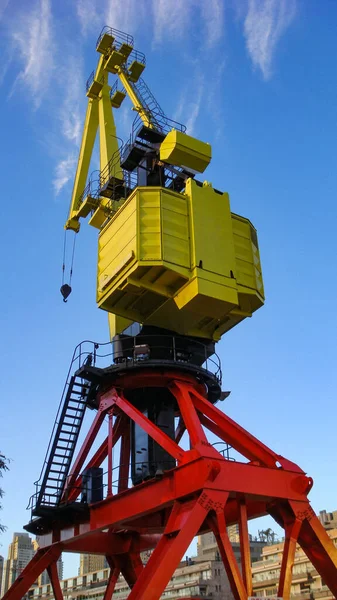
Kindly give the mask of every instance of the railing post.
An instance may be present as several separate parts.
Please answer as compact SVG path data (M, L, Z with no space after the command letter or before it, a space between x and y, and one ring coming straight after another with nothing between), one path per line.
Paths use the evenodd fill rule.
M173 358L175 362L176 360L176 350L175 337L174 335L172 339L173 345Z

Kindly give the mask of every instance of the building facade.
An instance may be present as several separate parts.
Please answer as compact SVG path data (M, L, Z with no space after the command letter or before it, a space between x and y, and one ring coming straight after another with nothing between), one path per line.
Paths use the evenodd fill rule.
M324 527L328 530L333 529L337 529L337 511L329 512L325 511L327 510L322 510L321 512L320 510L318 517Z
M80 560L79 575L85 575L96 571L100 571L108 568L108 564L105 555L89 554L80 554Z
M13 533L13 541L9 546L7 559L4 561L3 570L1 590L1 596L3 596L21 573L30 560L32 559L35 552L32 540L28 534L29 533Z
M220 556L216 539L213 533L209 532L198 537L198 558L205 559L219 560ZM235 556L239 566L241 566L241 554L239 536L238 525L228 527L228 533ZM262 550L266 543L260 541L254 540L251 537L250 544L251 562L253 563L261 559Z
M196 600L229 600L233 599L221 562L216 560L196 561L189 558L179 566L162 596L162 600L176 600L192 598ZM104 595L109 575L109 568L66 579L60 582L64 600L103 600ZM51 584L33 587L29 593L29 600L53 600ZM117 600L126 600L131 590L122 576L117 583L113 598Z
M0 595L1 593L1 587L3 572L4 560L3 556L0 555Z
M335 600L332 594L328 589L321 577L310 562L301 548L297 545L293 570L291 592L291 600ZM263 547L261 560L252 564L253 582L253 588L255 595L264 597L277 596L277 590L283 552L284 542L279 543ZM327 532L337 548L337 529L327 530Z

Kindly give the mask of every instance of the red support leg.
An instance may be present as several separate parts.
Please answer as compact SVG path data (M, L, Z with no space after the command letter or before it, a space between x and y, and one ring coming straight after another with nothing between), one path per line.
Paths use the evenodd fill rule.
M111 400L126 414L134 421L151 437L160 445L172 456L179 462L183 459L185 452L167 435L155 425L142 413L136 408L123 396L116 396L115 389L103 396L102 400Z
M108 435L90 460L87 464L85 468L87 469L93 467L99 467L108 455ZM119 439L122 433L127 418L124 417L124 415L118 415L114 424L113 431L113 436L112 443L114 447ZM80 493L82 488L82 477L83 476L79 475L72 489L69 489L68 496L68 502L72 502L76 500Z
M225 519L223 511L217 512L216 517L210 517L209 520L210 524L217 541L220 554L223 561L235 600L247 600L247 594L241 574L227 532Z
M53 591L54 599L57 600L63 600L63 596L60 584L56 560L49 565L47 569L47 571L49 576Z
M128 489L129 470L130 458L130 426L129 422L128 422L121 439L120 456L119 470L118 493Z
M174 505L163 535L139 578L133 588L129 596L129 600L158 600L161 596L174 572L192 540L197 533L200 527L207 515L207 509L197 500L192 503L184 503L176 502Z
M39 549L9 590L7 591L2 600L21 600L42 572L49 567L50 563L57 561L61 553L61 545L55 545L46 549Z
M285 539L283 553L279 582L278 595L284 599L282 600L289 600L290 596L292 579L292 572L295 556L297 542L302 524L301 520L296 519L290 524L286 524L285 531L286 534Z
M108 414L108 479L107 492L107 496L112 496L112 490L113 468L113 410L111 409Z
M123 576L126 581L131 589L133 588L138 578L141 574L143 570L143 564L141 560L140 553L137 551L129 551L128 553L123 555L119 557L121 570Z
M327 534L324 528L307 501L304 511L304 518L298 539L298 542L315 568L321 576L325 583L337 599L337 549L330 538Z
M110 567L110 571L109 578L106 590L104 595L103 600L111 600L113 594L115 590L115 588L120 572L120 568L114 565L112 558L107 557L108 562Z
M239 516L238 522L239 526L240 546L241 555L242 575L243 580L248 596L253 596L252 580L251 561L250 548L250 544L248 531L247 512L247 508L246 503L244 498L240 498L238 502Z
M263 465L275 468L276 463L281 458L248 432L223 413L197 392L190 385L190 394L192 395L196 409L218 425L222 431L223 439L245 457L250 460L257 460Z
M199 419L190 395L182 383L175 381L170 387L170 388L178 402L180 413L190 437L191 447L192 449L201 443L208 444L207 439L203 430Z

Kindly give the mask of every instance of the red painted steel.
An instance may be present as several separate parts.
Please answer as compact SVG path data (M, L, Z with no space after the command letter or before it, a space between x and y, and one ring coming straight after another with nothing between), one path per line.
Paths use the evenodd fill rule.
M100 397L98 413L77 457L63 499L64 503L75 501L80 492L82 467L89 456L94 441L109 414L114 413L116 420L107 437L86 465L100 467L120 439L120 461L117 494L108 493L104 500L89 506L89 518L72 526L57 519L52 532L40 538L41 548L19 578L5 595L3 600L20 600L44 569L48 568L56 600L61 600L62 596L56 573L56 560L61 552L97 552L106 555L111 569L104 600L112 600L118 576L121 572L130 587L129 600L158 600L195 535L211 530L215 535L235 599L246 600L253 592L248 530L248 519L269 514L285 529L285 544L279 584L279 595L289 600L292 569L296 544L299 543L332 592L337 598L337 550L310 506L307 497L313 482L297 465L275 453L219 410L207 400L205 387L192 377L178 371L172 372L149 371L116 378L114 386ZM130 453L130 424L132 420L176 459L176 467L157 477L128 488ZM178 424L173 441L126 398L128 390L147 387L168 388L176 399ZM203 426L242 454L242 462L225 459L208 441ZM235 522L239 522L242 574L239 568L225 527ZM147 564L143 566L139 553L149 549L154 549ZM187 451L178 444L186 430L191 444ZM109 474L109 493L112 486L112 473Z
M239 518L238 522L239 526L240 548L241 553L242 573L243 580L248 596L252 596L253 592L252 581L251 560L249 539L247 517L247 510L246 503L244 498L239 498L238 505L239 503Z
M52 587L53 590L54 600L63 600L63 596L62 592L58 575L57 564L57 562L53 561L47 568L47 570Z

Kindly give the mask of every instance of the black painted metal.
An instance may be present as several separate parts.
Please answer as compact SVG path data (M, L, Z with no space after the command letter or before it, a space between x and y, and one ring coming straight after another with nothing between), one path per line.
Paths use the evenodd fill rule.
M46 463L41 485L33 512L34 515L40 515L45 507L57 507L60 502L75 450L76 445L86 409L86 402L90 385L75 375L70 378L67 391L55 431L54 437Z

